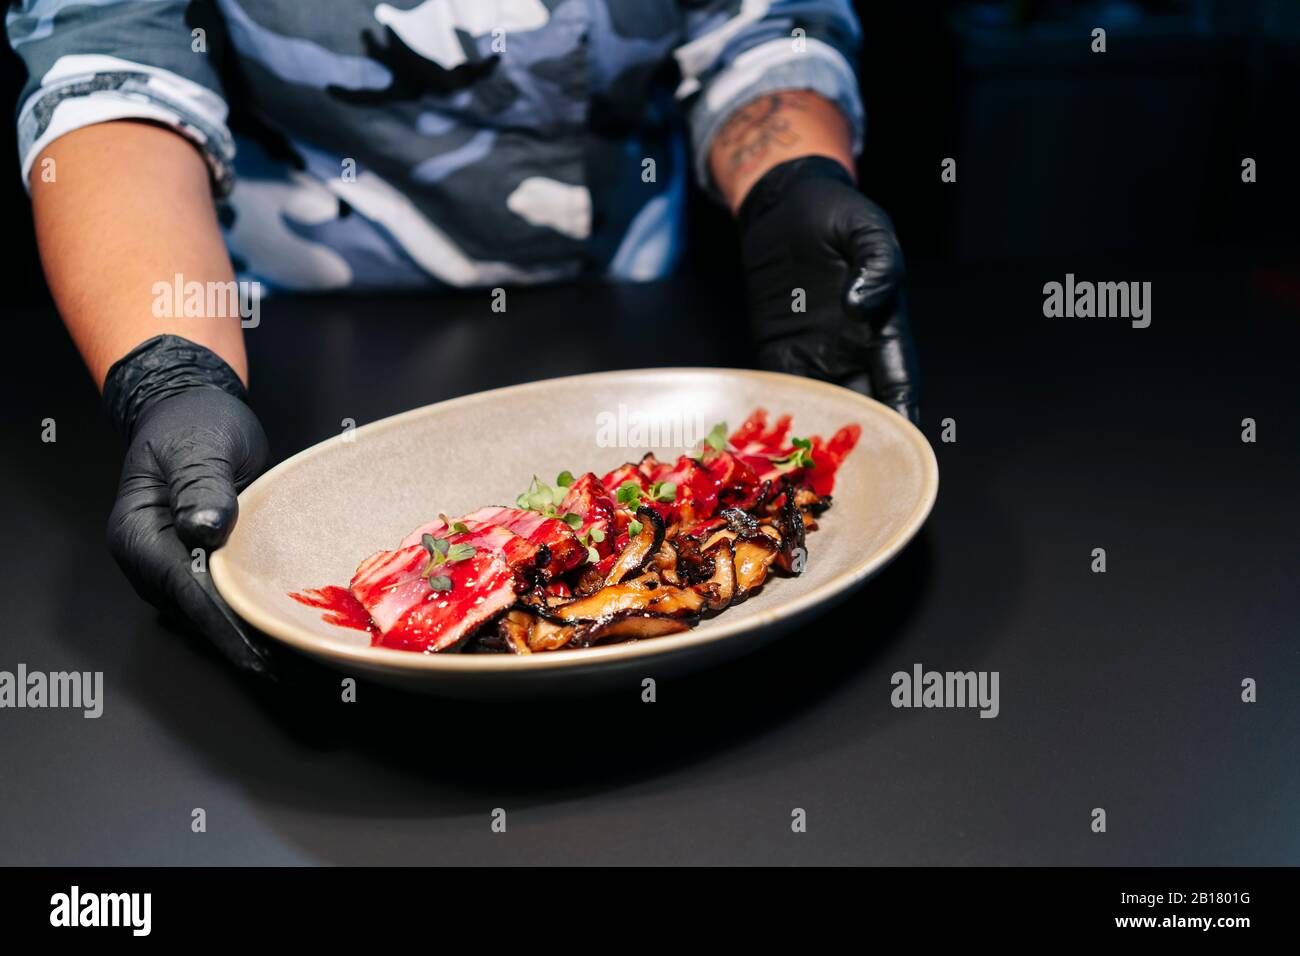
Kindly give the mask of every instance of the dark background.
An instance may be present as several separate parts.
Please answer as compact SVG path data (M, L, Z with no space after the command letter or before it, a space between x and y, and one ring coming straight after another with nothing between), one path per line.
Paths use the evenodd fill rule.
M1296 266L1296 3L864 3L863 85L870 121L862 184L894 217L910 262L909 294L925 380L921 423L940 460L940 497L925 530L876 580L829 614L734 664L661 686L652 708L635 697L492 706L423 700L363 685L358 705L310 705L250 686L197 642L169 630L133 595L101 544L122 451L95 407L95 393L42 291L11 143L1 145L8 361L0 385L6 463L0 473L8 562L0 581L0 668L104 671L105 717L89 721L70 711L0 711L0 863L484 863L1295 864L1300 858L1300 696L1295 530L1299 526L1296 357L1300 352L1300 281ZM696 203L688 269L676 280L644 286L570 286L511 292L509 314L488 315L480 297L278 299L249 344L254 397L277 460L334 434L345 415L359 423L487 387L625 365L741 364L744 325L727 216ZM1044 319L1041 286L1065 275L1154 283L1153 325ZM892 709L889 675L912 667L1000 671L1002 715ZM410 882L383 888L394 902L428 893ZM509 835L489 833L491 808L509 810ZM1088 53L1088 32L1106 26L1109 53ZM567 335L556 349L533 336L564 321ZM791 807L808 810L808 833L789 832ZM58 444L37 440L45 416L58 420ZM1259 182L1241 183L1241 157L1258 160ZM958 183L940 183L939 162L958 159ZM1095 546L1108 549L1107 574L1088 571ZM190 833L191 808L208 811L208 833ZM1108 833L1090 832L1091 808L1108 810ZM1259 681L1258 703L1241 703L1240 681ZM957 419L957 443L938 440L943 417ZM1245 416L1259 421L1258 443L1239 440ZM11 97L19 80L6 53L2 63Z

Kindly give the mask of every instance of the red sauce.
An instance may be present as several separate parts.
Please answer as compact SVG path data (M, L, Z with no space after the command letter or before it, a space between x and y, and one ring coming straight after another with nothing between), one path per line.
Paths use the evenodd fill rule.
M328 624L364 631L371 634L373 644L378 642L378 637L373 624L366 610L347 588L331 585L320 588L290 593L290 597L302 604L327 611L320 617Z

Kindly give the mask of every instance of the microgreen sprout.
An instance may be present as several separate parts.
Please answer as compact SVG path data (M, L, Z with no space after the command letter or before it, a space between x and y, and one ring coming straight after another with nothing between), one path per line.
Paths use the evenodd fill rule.
M618 503L633 511L640 506L642 501L668 503L675 501L676 497L676 484L670 481L653 482L649 488L643 490L636 481L629 479L619 486L616 492L616 499Z
M434 571L441 566L469 559L477 553L477 549L472 545L462 543L452 544L446 539L438 538L426 533L421 537L421 543L430 555L430 560L421 574L428 579L431 588L436 591L451 591L452 583L447 575L435 575Z
M811 453L812 445L810 440L796 437L792 439L793 450L788 455L775 459L773 463L784 471L815 467L815 463Z
M714 425L704 440L705 447L714 451L723 451L727 443L727 427L726 422L720 422Z
M516 497L516 504L520 509L535 511L550 517L556 516L557 506L562 503L574 481L574 477L571 472L563 471L557 477L555 486L548 485L535 475L528 489Z

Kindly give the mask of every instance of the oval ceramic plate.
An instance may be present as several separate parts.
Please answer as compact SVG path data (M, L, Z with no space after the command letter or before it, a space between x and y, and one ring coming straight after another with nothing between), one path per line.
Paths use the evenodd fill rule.
M488 697L594 691L634 678L667 676L746 652L815 614L881 569L917 534L936 498L938 478L934 453L920 431L889 408L846 389L794 376L732 369L660 369L611 372L542 381L457 398L375 422L307 449L270 470L241 494L239 523L228 543L211 557L213 580L233 610L257 628L334 668L403 687L456 697ZM793 415L795 435L829 435L845 424L861 425L861 439L838 473L832 506L808 538L807 568L799 578L774 576L751 598L680 634L621 644L532 655L423 654L371 646L367 634L322 622L321 612L290 599L289 592L330 584L346 585L360 561L377 550L392 548L408 532L441 512L455 516L491 504L511 505L535 473L549 482L560 470L604 472L653 450L662 457L694 449L713 423L724 421L733 429L756 407Z

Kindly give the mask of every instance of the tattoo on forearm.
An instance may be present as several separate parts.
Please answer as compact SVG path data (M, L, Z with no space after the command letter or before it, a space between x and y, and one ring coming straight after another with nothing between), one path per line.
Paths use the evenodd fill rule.
M791 122L789 111L801 111L805 109L800 96L787 93L774 93L753 101L736 112L723 126L719 132L717 141L723 163L730 172L739 173L759 162L775 147L790 147L799 142L801 137Z

